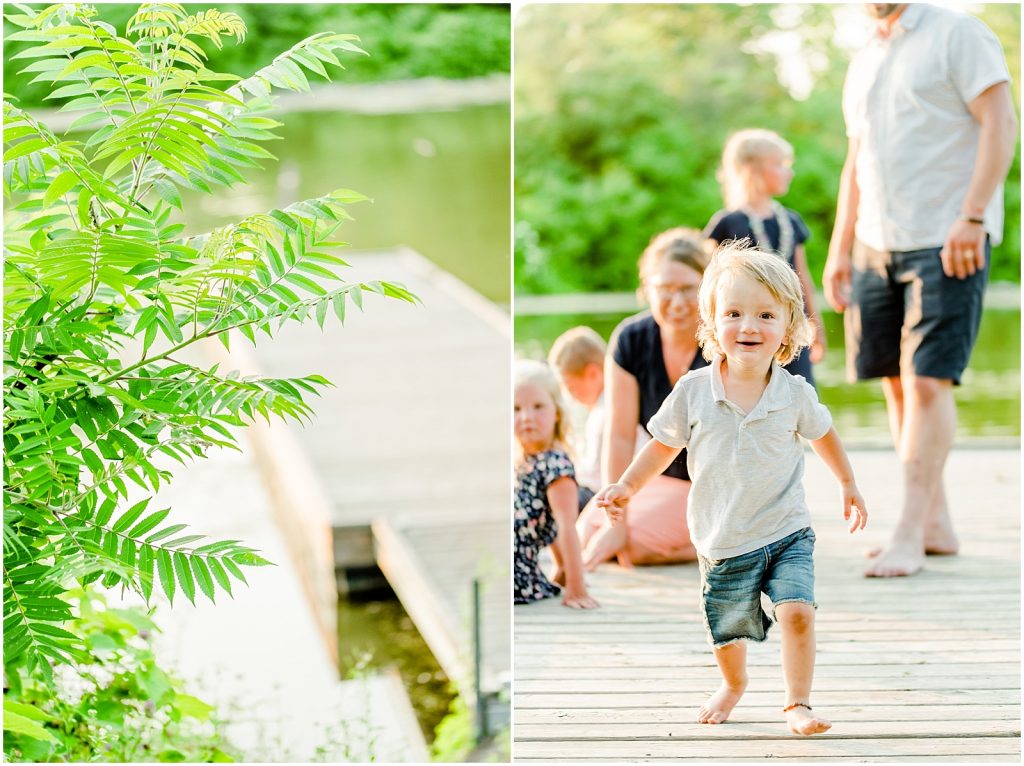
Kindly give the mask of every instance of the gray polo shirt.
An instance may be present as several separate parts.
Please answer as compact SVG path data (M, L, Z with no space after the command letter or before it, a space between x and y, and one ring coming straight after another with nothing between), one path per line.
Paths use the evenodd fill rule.
M713 560L735 557L762 547L812 524L803 491L804 450L798 435L813 441L825 435L833 424L828 410L818 401L815 389L801 377L792 375L773 363L769 384L754 408L747 414L726 398L721 373L721 355L707 367L693 371L681 378L647 426L654 438L669 446L687 449L687 465L692 481L687 516L692 542L700 555Z
M967 192L975 162L980 125L971 114L967 105L990 86L1010 79L1005 57L997 37L977 18L955 11L924 4L909 4L888 38L875 35L850 63L843 91L843 110L848 136L860 140L855 169L860 192L855 231L856 239L879 251L904 251L941 246L958 215ZM1002 241L1003 199L1001 183L984 211L985 227L995 245Z

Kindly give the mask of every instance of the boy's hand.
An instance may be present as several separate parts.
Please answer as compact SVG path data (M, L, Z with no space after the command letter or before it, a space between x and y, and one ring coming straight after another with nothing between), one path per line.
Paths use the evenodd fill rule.
M594 498L596 505L604 510L613 524L619 523L624 517L625 511L633 492L627 484L617 483L608 486L601 490Z
M864 500L855 485L843 485L843 497L844 519L848 521L853 517L853 520L850 527L850 534L865 527L867 522L867 512Z

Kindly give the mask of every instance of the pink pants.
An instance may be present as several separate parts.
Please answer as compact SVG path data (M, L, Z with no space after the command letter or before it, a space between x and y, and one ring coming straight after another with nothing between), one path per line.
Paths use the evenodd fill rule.
M626 546L616 554L619 564L625 566L677 563L696 560L696 554L691 542L686 519L688 495L691 485L689 481L658 475L631 499L627 513L628 536ZM596 534L611 525L605 513L591 501L583 511L577 525L583 547Z

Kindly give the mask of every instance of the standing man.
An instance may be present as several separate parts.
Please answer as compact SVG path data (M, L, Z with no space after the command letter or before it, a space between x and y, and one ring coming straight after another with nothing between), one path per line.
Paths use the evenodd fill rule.
M1003 219L1002 183L1011 163L1018 131L1005 58L996 36L975 17L924 4L866 4L876 26L871 40L851 61L844 89L843 107L849 146L842 172L835 223L823 278L826 298L836 311L846 312L848 374L859 380L881 377L893 439L901 462L904 486L900 520L889 546L879 553L864 574L881 577L912 575L922 567L927 553L950 554L958 551L943 485L943 469L954 440L956 415L952 386L958 384L977 336L992 245L1001 242Z

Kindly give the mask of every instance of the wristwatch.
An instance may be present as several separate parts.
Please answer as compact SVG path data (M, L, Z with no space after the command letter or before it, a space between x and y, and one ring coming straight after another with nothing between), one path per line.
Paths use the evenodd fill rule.
M978 225L984 225L984 219L982 218L974 217L967 214L962 213L958 216L959 220Z

